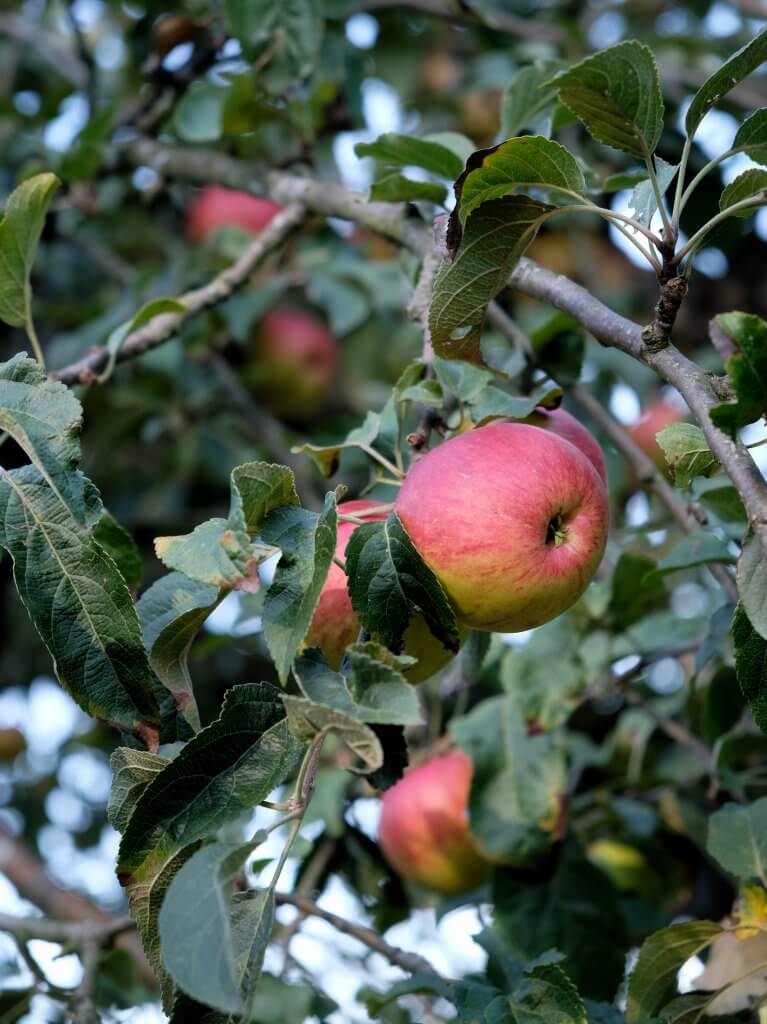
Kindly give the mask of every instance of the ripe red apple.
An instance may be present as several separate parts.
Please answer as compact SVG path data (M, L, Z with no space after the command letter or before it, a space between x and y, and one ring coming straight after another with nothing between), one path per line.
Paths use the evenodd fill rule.
M674 405L662 399L658 399L650 405L637 423L629 428L629 434L639 447L651 458L658 468L667 473L668 469L664 453L656 441L656 435L665 428L681 421L684 417L684 413Z
M230 189L215 185L209 185L202 189L190 207L187 216L187 234L191 241L202 242L219 229L226 227L237 227L250 232L257 233L261 232L279 211L281 207L267 199L254 196L244 192Z
M469 790L473 767L471 761L464 753L457 751L434 759L409 770L402 779L382 794L382 812L379 829L379 841L385 857L397 873L421 886L446 894L460 893L474 888L485 880L491 868L490 864L479 852L469 832L468 813Z
M606 489L594 466L571 442L548 431L523 423L495 422L452 438L427 454L410 469L394 506L419 553L437 576L450 599L461 624L486 631L520 631L546 623L570 607L584 591L600 563L607 537L609 511Z
M321 319L310 313L289 307L277 307L266 313L252 333L250 345L251 359L246 374L247 381L266 406L278 415L298 419L311 418L322 408L336 375L339 359L338 347L335 339Z
M356 641L361 626L352 606L348 591L346 574L337 564L333 563L322 591L304 645L321 648L332 668L339 669L346 646ZM412 683L418 683L432 676L454 656L430 631L422 616L415 616L405 633L403 653L418 659L417 663L403 674ZM343 561L350 536L357 527L355 523L343 522L338 525L336 556ZM340 513L353 514L380 503L370 500L354 500L342 503L337 507ZM385 519L384 513L364 518L370 521Z
M562 408L550 409L538 407L524 422L547 429L571 442L590 460L602 479L606 484L607 480L606 465L602 448L592 433L573 416Z

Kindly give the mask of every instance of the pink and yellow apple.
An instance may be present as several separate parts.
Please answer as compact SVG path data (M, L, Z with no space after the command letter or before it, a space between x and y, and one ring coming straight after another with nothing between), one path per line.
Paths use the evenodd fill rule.
M524 421L529 424L541 427L569 441L585 455L594 466L602 479L606 484L607 480L606 464L603 451L600 445L592 433L573 416L562 408L550 409L539 407Z
M187 216L187 235L192 242L203 242L217 230L228 227L234 227L254 233L260 233L282 208L268 199L253 196L248 193L230 189L215 185L210 185L203 188L190 206Z
M246 374L247 383L269 409L281 416L298 419L307 419L317 414L325 403L338 369L339 355L337 342L322 320L310 313L289 307L276 307L265 314L252 333L249 347L251 359Z
M667 473L668 469L664 453L657 442L656 435L665 428L681 421L684 417L684 413L677 407L661 398L650 405L637 423L629 428L629 434L646 455L650 457L659 469Z
M607 539L609 512L606 488L593 464L567 439L530 424L498 421L449 439L413 465L398 494L394 507L417 550L441 582L462 625L486 631L515 632L541 625L567 610L585 590L600 563Z
M346 575L339 565L332 563L305 641L306 647L320 647L332 668L337 670L340 666L346 647L357 640L360 624L349 598ZM405 633L403 653L418 659L416 664L403 674L412 683L419 683L433 675L454 656L430 631L422 616L415 616ZM358 524L342 521L338 527L336 557L343 561L347 544ZM342 503L338 507L339 513L354 514L374 507L380 503L370 500L354 500ZM368 521L385 519L385 513L364 517Z
M468 817L468 799L473 766L468 756L457 751L436 758L409 770L402 779L381 795L382 811L379 829L379 842L386 859L399 875L423 887L450 895L472 890L486 880L492 865L482 856L470 835Z

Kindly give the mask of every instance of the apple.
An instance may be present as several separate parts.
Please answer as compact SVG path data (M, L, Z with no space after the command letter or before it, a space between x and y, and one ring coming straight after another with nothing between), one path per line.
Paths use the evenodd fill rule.
M236 227L254 233L260 233L282 208L268 199L253 196L247 193L215 185L208 185L202 189L190 207L187 216L187 235L192 242L203 242L217 230L227 227Z
M548 409L539 406L524 422L547 429L571 442L585 455L594 466L605 484L607 483L607 476L605 460L601 446L591 432L585 427L572 415L562 408Z
M324 404L337 373L339 360L338 346L335 339L322 320L310 313L290 307L276 307L265 314L252 333L249 346L251 357L245 376L248 384L268 408L278 415L289 418L306 419L316 415Z
M516 632L542 625L568 609L584 591L600 563L606 543L609 515L606 487L593 465L569 440L530 424L498 421L452 438L431 451L412 466L395 500L395 509L417 550L442 584L462 625L486 631Z
M320 647L332 668L337 670L340 666L346 647L357 640L360 624L349 598L346 575L339 565L333 562L304 642L306 647ZM412 619L404 635L403 653L418 659L417 663L403 674L412 683L419 683L432 676L454 656L430 631L423 617L419 615ZM349 522L342 522L338 524L336 557L343 561L347 544L357 525ZM364 499L344 502L338 506L339 513L352 514L376 506L379 502ZM365 517L367 522L386 518L385 513Z
M481 855L470 834L468 816L468 800L473 765L469 757L458 750L436 758L407 771L403 778L381 795L382 811L379 828L379 843L388 862L399 875L421 886L445 894L454 894L471 890L486 880L492 865Z
M629 434L646 455L650 457L659 469L668 472L665 456L656 439L656 435L665 428L681 421L684 417L684 413L677 407L662 399L658 399L649 406L638 422L629 428Z

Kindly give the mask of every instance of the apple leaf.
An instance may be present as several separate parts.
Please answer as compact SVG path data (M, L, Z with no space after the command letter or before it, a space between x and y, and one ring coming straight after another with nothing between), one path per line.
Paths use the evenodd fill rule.
M477 428L497 418L525 419L539 406L552 407L562 396L562 390L558 386L545 382L536 387L530 395L524 396L512 395L493 385L489 385L470 403L472 420Z
M460 747L467 753L474 763L469 802L470 831L480 849L492 860L520 865L534 863L550 846L560 825L560 817L567 788L567 777L563 754L550 734L528 735L526 725L515 700L509 697L498 697L484 700L466 716L451 721L450 730Z
M55 191L60 181L53 173L43 173L28 179L20 184L7 199L0 227L0 319L11 326L27 328L31 320L31 299L30 276L46 215Z
M695 95L687 111L685 123L687 134L692 137L706 113L739 83L760 66L767 58L767 30L763 30L755 37L723 63L704 83Z
M391 513L387 520L363 524L353 531L346 549L346 565L352 604L365 630L381 640L388 649L399 650L411 618L418 610L423 615L431 631L449 650L458 651L459 635L454 613L439 582L418 553L396 513Z
M755 532L749 532L745 538L737 568L737 583L739 596L745 611L753 627L763 638L767 639L767 562L764 558L759 537Z
M710 816L708 823L707 852L729 873L744 881L757 878L767 887L767 798L760 798L747 805L731 803L726 804Z
M274 93L284 92L291 83L310 74L319 59L323 35L323 22L321 8L314 0L283 0L277 4L272 0L224 0L224 10L233 34L240 42L246 55L251 57L259 52L263 65L259 71L259 83Z
M714 564L736 564L737 558L733 554L728 543L709 531L701 530L684 537L662 558L655 569L642 579L642 586L652 582L657 577L701 565Z
M196 734L149 784L138 799L123 836L118 859L118 874L129 882L145 861L164 857L209 835L262 801L296 769L303 750L289 733L281 693L267 682L232 687L227 691L220 718Z
M626 1011L626 1024L644 1024L655 1017L658 1012L677 992L677 975L685 961L706 949L723 931L722 926L714 921L698 920L672 925L654 933L642 944L637 962L629 978Z
M446 186L432 182L424 182L410 178L393 171L378 178L371 184L369 196L372 201L409 202L420 200L443 205L447 197L447 190Z
M463 169L463 161L452 149L440 142L393 133L380 135L375 141L368 143L358 143L355 147L355 152L358 157L372 157L386 164L402 167L407 166L416 166L440 177L453 181L460 175Z
M738 491L731 484L709 488L699 494L698 499L702 505L724 523L733 524L742 524L747 522L748 516Z
M113 560L116 564L127 585L133 589L140 584L143 572L142 559L137 545L131 534L105 509L93 528L93 534L94 538Z
M168 888L159 916L159 933L163 960L170 975L183 992L210 1007L231 1014L241 1014L249 1003L260 973L264 953L273 928L275 904L273 890L237 894L232 900L234 881L262 837L257 833L253 840L244 844L212 843L200 849L181 867Z
M479 395L489 384L495 380L495 376L489 371L461 360L445 359L435 356L433 362L435 373L444 390L452 394L462 402L469 403L477 399Z
M195 731L199 730L200 721L188 667L188 657L193 641L205 621L225 595L225 591L190 579L180 572L172 572L160 578L144 592L136 605L146 648L152 668L173 696L179 709Z
M654 151L663 129L664 107L656 63L651 49L636 40L628 40L593 55L573 67L555 76L543 86L558 89L561 100L583 123L596 140L614 148L642 157Z
M271 512L264 521L261 533L263 540L282 550L274 578L266 593L262 613L265 639L282 683L286 681L294 658L305 638L335 553L337 534L336 491L326 494L323 512L317 513L293 506L284 506Z
M545 871L527 878L517 870L500 867L495 872L492 885L492 897L499 936L508 952L521 960L529 960L556 948L568 958L563 965L583 996L612 1001L624 975L625 959L630 943L617 895L608 878L587 859L576 841L566 840L553 872Z
M652 183L649 178L645 178L635 186L629 199L629 205L636 219L640 223L649 228L652 220L658 209L657 199ZM678 165L671 165L658 156L654 156L657 185L661 195L664 196L672 182L678 170Z
M556 1022L560 1024L588 1024L585 1006L574 984L558 964L551 963L539 965L525 971L525 976L516 987L509 998L515 1024L532 1024L538 1020Z
M514 196L483 203L468 219L463 233L458 226L453 259L444 263L436 276L429 316L432 341L436 354L447 359L461 359L476 362L480 360L480 339L488 304L505 285L513 268L535 236L542 217L553 208L525 196Z
M107 817L111 825L119 832L123 832L127 826L131 815L142 792L149 784L169 763L169 759L161 755L126 747L117 747L110 757L110 764L112 782L107 810Z
M711 418L716 426L734 436L739 429L754 421L767 412L767 322L756 315L739 312L733 312L716 317L716 323L732 340L737 347L737 352L726 359L725 367L733 385L737 398L736 402L727 402L714 406L711 411Z
M542 60L521 68L515 72L503 96L501 112L501 133L506 139L517 135L524 129L534 129L545 116L549 114L557 101L556 92L550 88L542 88L562 66L562 61Z
M764 205L767 200L767 171L759 168L752 168L745 171L725 187L721 194L719 202L720 210L726 211L738 203L752 200L746 208L733 212L732 216L743 217L749 217L758 206Z
M683 489L688 489L697 476L709 477L720 471L720 465L710 449L702 430L696 425L684 423L677 423L663 429L656 435L656 439L663 452L675 483Z
M761 731L767 733L767 641L753 627L742 605L736 607L732 625L732 635L735 657L735 667L738 683L751 708L754 720Z
M490 149L477 151L470 157L465 170L456 183L459 217L464 226L470 214L485 202L505 197L520 189L536 187L574 193L578 196L585 195L586 185L580 165L565 147L554 141L541 136L522 136L508 140Z
M361 425L349 432L344 441L334 445L318 446L308 443L293 448L292 452L296 454L303 453L310 455L325 477L329 477L335 474L339 467L341 451L351 448L364 448L372 446L378 436L381 426L381 417L377 413L369 411Z
M743 149L753 161L763 165L767 163L767 108L761 108L748 117L739 127L734 139L732 149Z

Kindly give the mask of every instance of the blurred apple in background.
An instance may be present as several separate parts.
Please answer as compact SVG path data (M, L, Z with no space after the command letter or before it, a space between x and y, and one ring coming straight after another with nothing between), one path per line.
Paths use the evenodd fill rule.
M664 454L656 440L656 435L665 428L683 420L685 415L680 408L663 399L658 399L648 407L638 422L629 428L629 434L646 455L650 457L659 469L667 473L668 469Z
M215 185L209 185L202 189L190 206L187 215L187 234L190 240L196 242L203 242L216 231L223 228L236 228L255 233L262 231L282 208L278 205L267 199Z

